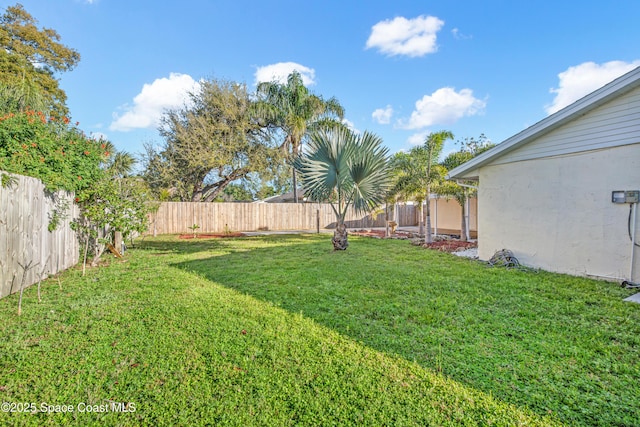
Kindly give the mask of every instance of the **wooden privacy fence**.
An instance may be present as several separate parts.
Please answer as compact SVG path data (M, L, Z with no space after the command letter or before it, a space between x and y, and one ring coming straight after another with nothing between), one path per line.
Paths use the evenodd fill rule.
M190 202L163 202L156 213L151 215L149 234L179 234L192 232L190 228L195 224L199 233L219 233L241 231L278 230L303 230L330 229L336 227L335 214L329 204L306 203L215 203ZM438 227L459 231L461 220L461 210L456 201L439 199L438 203ZM369 215L358 215L351 209L347 214L346 223L349 228L385 227L385 212ZM399 222L399 226L418 226L420 212L418 206L399 204L397 208L397 214L389 218ZM475 203L471 203L471 230L476 230ZM432 222L435 226L434 209L434 200L432 200Z
M222 233L226 231L290 230L314 230L318 227L324 229L335 227L335 215L329 204L302 203L221 203L183 202L163 202L156 213L151 215L150 233L157 234L173 234L191 232L189 228L195 224L199 226L196 232ZM382 227L385 223L384 214L361 216L350 210L346 219L349 228Z
M49 274L54 274L77 264L79 257L79 244L75 233L70 226L71 220L79 214L73 200L73 194L64 192L51 193L46 191L41 181L34 178L11 174L13 183L6 187L0 187L0 298L19 291L24 276L24 286L26 287L37 282ZM62 214L62 218L54 231L49 231L48 226L56 210Z

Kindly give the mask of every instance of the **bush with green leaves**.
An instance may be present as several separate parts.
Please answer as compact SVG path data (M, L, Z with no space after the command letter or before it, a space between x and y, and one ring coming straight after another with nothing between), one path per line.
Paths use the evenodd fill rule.
M104 172L100 165L110 156L105 141L94 140L86 136L66 118L59 120L52 117L47 117L44 113L30 110L20 112L8 113L0 118L0 170L33 177L40 179L49 191L66 190L78 194L100 180Z
M0 117L0 170L41 179L48 191L66 190L75 193L75 201L81 209L81 216L73 221L81 240L87 243L91 240L95 249L103 247L98 240L110 240L113 229L122 232L124 239L133 233L145 231L147 224L147 215L149 210L146 186L141 180L124 177L129 172L120 170L132 167L133 159L125 153L116 153L115 147L108 141L89 138L66 118L59 120L33 110L7 113ZM48 229L52 231L65 216L68 206L59 206L53 213ZM102 249L97 249L94 261L98 259Z
M99 228L108 228L117 230L123 234L123 238L128 238L134 233L142 233L147 229L148 223L147 210L148 200L148 188L142 179L133 177L126 178L105 179L98 182L88 190L82 193L77 200L81 205L83 215Z

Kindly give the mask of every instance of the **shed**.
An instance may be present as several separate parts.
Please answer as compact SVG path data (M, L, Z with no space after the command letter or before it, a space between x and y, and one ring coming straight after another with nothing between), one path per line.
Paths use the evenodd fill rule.
M478 232L479 258L487 261L497 250L510 249L522 264L550 271L615 280L640 281L640 247L632 242L633 225L638 220L637 203L613 203L611 192L621 190L640 190L640 67L624 75L499 144L490 150L449 172L448 179L476 180L478 187Z

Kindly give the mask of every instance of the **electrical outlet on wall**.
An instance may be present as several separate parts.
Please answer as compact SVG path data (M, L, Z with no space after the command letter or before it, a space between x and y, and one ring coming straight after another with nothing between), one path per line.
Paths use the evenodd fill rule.
M640 200L640 191L636 190L619 190L615 191L612 191L612 203L638 203Z

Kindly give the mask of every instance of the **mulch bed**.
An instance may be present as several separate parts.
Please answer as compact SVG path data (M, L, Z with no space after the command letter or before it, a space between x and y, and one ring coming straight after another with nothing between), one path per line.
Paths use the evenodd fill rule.
M213 233L215 234L207 233L198 233L195 238L200 239L222 238L237 237L242 237L246 235L242 233L237 232L233 233ZM194 239L194 234L183 234L178 236L181 239Z
M444 240L435 242L422 244L421 246L429 249L433 249L441 251L450 253L455 252L459 250L463 250L477 247L477 242L468 242L456 240Z
M477 242L467 242L454 239L449 239L437 241L427 244L421 242L421 238L417 240L412 233L402 232L397 232L389 237L391 238L402 239L412 239L412 244L426 248L450 253L471 248L477 247ZM385 238L385 230L369 230L361 229L357 230L349 231L349 234L354 235L378 238Z

